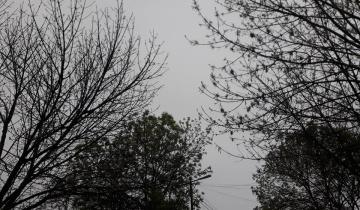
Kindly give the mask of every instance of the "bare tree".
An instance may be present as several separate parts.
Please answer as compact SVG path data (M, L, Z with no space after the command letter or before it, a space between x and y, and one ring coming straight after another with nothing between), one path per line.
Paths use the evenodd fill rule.
M212 110L222 116L205 111L204 117L211 123L222 127L231 132L248 131L253 134L251 138L242 139L247 143L250 153L250 158L258 159L265 157L263 151L269 151L276 143L276 133L300 129L305 130L306 124L310 122L330 127L345 127L357 132L360 122L359 114L360 102L359 54L360 44L360 2L353 0L245 0L215 0L218 6L213 17L205 16L198 3L194 0L194 8L202 18L204 25L210 31L208 42L202 43L194 40L192 44L202 44L209 45L213 48L225 48L232 52L234 57L225 59L224 66L212 67L213 71L210 78L215 88L203 84L201 90L215 100L218 106Z
M79 0L70 1L52 0L35 3L29 1L11 12L11 5L6 5L6 1L1 1L3 9L0 34L0 113L1 127L0 150L0 209L10 209L14 208L29 209L35 208L54 196L51 180L60 179L64 176L63 166L76 155L75 146L93 142L112 134L122 123L126 119L143 110L150 102L159 87L154 79L161 75L165 57L161 56L160 46L156 44L154 35L142 49L140 39L135 35L132 17L125 17L121 2L115 9L92 12L88 11L90 7L85 1Z

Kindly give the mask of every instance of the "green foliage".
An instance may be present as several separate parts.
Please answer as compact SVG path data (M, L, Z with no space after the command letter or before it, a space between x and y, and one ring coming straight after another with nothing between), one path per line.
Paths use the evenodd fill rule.
M112 138L105 138L80 153L71 164L69 169L72 175L68 178L65 185L70 190L72 206L78 209L148 209L164 210L171 209L178 210L187 209L190 197L189 192L189 177L196 178L212 173L210 168L202 169L200 161L205 153L204 146L211 142L207 132L202 132L199 122L188 119L178 124L171 115L164 113L159 117L151 115L146 111L139 119L132 120L124 125L124 129ZM200 193L195 190L194 194L196 207L201 199Z
M266 156L264 166L253 176L258 185L252 190L256 194L261 205L261 209L326 209L355 209L359 208L360 195L359 176L359 172L358 165L350 165L354 162L360 163L360 135L341 129L334 130L327 127L312 126L308 126L305 131L298 131L286 134L280 140L281 143Z

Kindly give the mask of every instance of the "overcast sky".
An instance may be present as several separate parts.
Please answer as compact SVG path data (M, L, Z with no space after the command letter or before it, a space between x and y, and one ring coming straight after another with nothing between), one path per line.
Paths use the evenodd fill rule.
M155 31L159 39L164 42L163 51L169 54L167 62L168 72L161 78L161 82L164 86L157 97L154 102L154 107L159 106L158 112L168 112L174 116L177 120L187 117L197 117L197 112L201 106L207 107L213 102L204 95L201 95L198 89L200 85L201 81L208 82L210 70L209 64L219 64L223 59L225 52L211 50L207 47L194 47L190 45L185 36L196 39L204 40L205 29L199 27L200 19L191 8L192 0L124 0L126 10L127 14L133 14L135 18L136 32L140 34L142 38L149 37L150 32ZM220 154L213 145L208 148L208 154L203 164L204 166L211 165L214 172L211 178L203 181L199 188L205 193L205 202L210 205L209 209L230 210L250 210L257 205L256 199L251 192L250 187L253 183L252 174L255 170L255 162L247 161L242 161L236 158L232 158L224 154ZM235 147L226 136L214 139L216 143L223 146L229 150L235 151ZM202 0L200 3L204 10L212 11L214 7L210 0ZM97 0L97 4L101 4L101 6L111 6L115 4L114 0L101 1ZM202 209L208 209L203 206Z

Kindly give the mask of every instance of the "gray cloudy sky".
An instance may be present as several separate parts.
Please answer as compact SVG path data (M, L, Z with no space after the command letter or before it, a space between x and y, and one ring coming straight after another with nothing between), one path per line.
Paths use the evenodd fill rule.
M207 82L208 80L210 71L209 64L221 63L224 56L224 52L211 50L207 47L192 47L185 38L185 35L191 38L204 40L205 30L199 27L200 19L191 8L192 0L124 0L127 15L133 13L135 18L136 32L140 34L143 39L149 37L150 31L157 32L159 40L164 42L163 51L169 54L167 64L168 70L160 82L165 85L155 100L154 106L159 106L159 112L168 112L178 119L186 117L197 117L197 110L202 106L206 107L213 102L205 96L200 94L198 89L201 81ZM210 205L209 209L230 210L250 210L257 205L256 199L252 194L249 185L253 184L251 177L255 169L255 162L247 161L243 161L219 153L213 145L208 148L208 154L204 162L204 166L209 165L213 168L214 173L212 178L204 180L199 189L205 192L205 202ZM215 142L232 151L235 151L235 146L225 136L216 138ZM208 0L203 0L199 3L205 10L212 11L215 6ZM115 4L115 0L102 1L98 0L95 2L100 6L111 6ZM208 209L203 206L202 209Z

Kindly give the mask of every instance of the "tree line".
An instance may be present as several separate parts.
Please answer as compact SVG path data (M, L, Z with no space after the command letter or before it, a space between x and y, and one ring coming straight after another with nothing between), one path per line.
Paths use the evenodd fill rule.
M154 35L145 43L135 34L133 18L125 16L121 2L114 8L90 12L91 5L82 0L66 1L56 0L33 3L28 1L17 7L5 0L0 0L0 119L1 123L0 152L0 209L42 209L46 208L101 209L186 209L190 202L197 209L202 198L199 191L191 192L192 180L211 174L211 169L201 167L200 161L211 138L209 130L203 131L197 121L187 120L178 123L167 113L157 117L145 111L159 89L158 79L162 75L166 59ZM257 185L252 188L260 204L255 209L360 209L359 163L360 81L359 76L360 2L352 0L214 0L217 5L213 16L204 15L200 3L194 0L193 5L208 33L205 41L190 41L195 45L207 45L228 50L234 56L225 59L224 65L211 66L210 85L203 83L200 90L213 99L215 106L201 112L201 117L214 128L229 134L232 140L241 142L245 148L240 158L260 160L262 164L254 175Z

